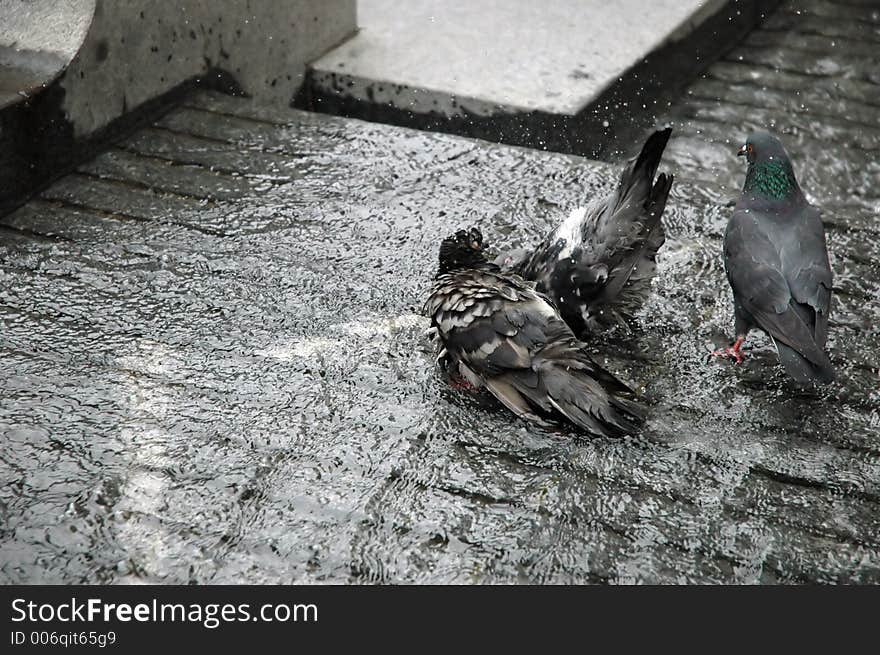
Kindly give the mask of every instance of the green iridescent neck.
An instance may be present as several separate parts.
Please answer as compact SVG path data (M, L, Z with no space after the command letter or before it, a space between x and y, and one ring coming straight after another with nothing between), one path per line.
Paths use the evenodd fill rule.
M796 180L790 163L778 160L757 162L749 166L743 188L744 192L772 199L787 199L798 188Z

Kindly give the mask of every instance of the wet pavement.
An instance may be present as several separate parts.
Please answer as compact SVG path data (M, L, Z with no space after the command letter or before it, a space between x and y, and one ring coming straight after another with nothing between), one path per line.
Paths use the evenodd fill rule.
M733 194L741 185L741 164L729 152L740 145L749 131L768 128L781 133L790 151L802 186L812 201L828 210L826 216L835 210L860 212L870 217L880 213L880 71L876 62L880 46L880 1L799 0L785 3L737 47L710 68L686 90L685 96L659 122L670 122L677 128L667 151L667 161L690 178L729 187Z
M668 233L654 292L633 334L612 334L591 344L601 362L642 391L652 410L642 434L618 441L551 432L518 421L491 400L450 390L433 367L426 320L417 314L434 272L438 241L453 228L476 223L499 248L534 242L573 207L614 184L615 167L574 157L289 110L261 108L249 101L204 93L60 181L22 209L0 220L0 418L0 582L341 583L467 583L880 582L880 341L876 187L861 181L872 157L849 159L850 149L814 169L799 147L819 158L835 137L789 141L804 184L826 213L836 290L828 345L841 381L823 390L802 390L788 382L764 339L756 334L747 364L706 363L706 353L729 338L733 319L721 261L721 238L741 165L727 144L692 148L692 161L670 146L669 160L680 172L664 217ZM711 175L701 159L718 152ZM723 128L750 112L738 107ZM853 130L868 140L877 131Z

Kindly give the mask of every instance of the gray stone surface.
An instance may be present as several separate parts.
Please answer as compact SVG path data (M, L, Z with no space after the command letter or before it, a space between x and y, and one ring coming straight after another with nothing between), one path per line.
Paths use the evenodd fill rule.
M546 0L538 3L531 0L413 0L403 3L392 0L360 0L358 9L359 34L313 63L316 86L329 88L341 79L352 96L419 112L437 111L449 115L510 113L536 111L573 116L584 109L629 69L667 42L682 38L723 5L725 0L663 0L647 3L640 0Z
M767 343L755 334L751 359L741 367L705 361L708 351L729 338L733 318L720 255L729 194L712 180L688 181L685 168L672 190L654 293L632 334L612 335L589 344L600 361L644 392L652 412L640 437L616 441L543 430L517 420L489 398L453 392L435 371L424 319L417 314L434 274L439 239L456 227L477 223L499 249L532 243L576 205L612 187L617 168L578 158L303 112L208 93L193 98L0 221L0 582L350 583L636 583L880 582L880 414L876 354L880 350L877 216L841 203L828 232L836 292L829 346L842 381L818 394L791 387ZM822 188L845 187L845 171Z
M53 54L69 62L77 53L89 27L97 0L0 0L0 47L17 48L23 50Z

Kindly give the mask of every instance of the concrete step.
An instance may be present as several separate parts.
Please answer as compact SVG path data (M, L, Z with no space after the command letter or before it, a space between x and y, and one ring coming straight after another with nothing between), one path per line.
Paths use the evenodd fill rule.
M644 127L684 83L742 37L775 3L681 0L604 2L600 0L508 0L487 2L420 0L402 3L391 0L362 0L358 6L359 34L313 63L299 105L320 111L596 157L608 150L615 136L629 133L634 117Z

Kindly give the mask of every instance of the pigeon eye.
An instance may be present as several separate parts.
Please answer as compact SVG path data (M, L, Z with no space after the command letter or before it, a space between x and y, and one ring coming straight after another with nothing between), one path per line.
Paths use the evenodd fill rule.
M753 146L750 142L746 147L747 152L750 154L753 152Z

